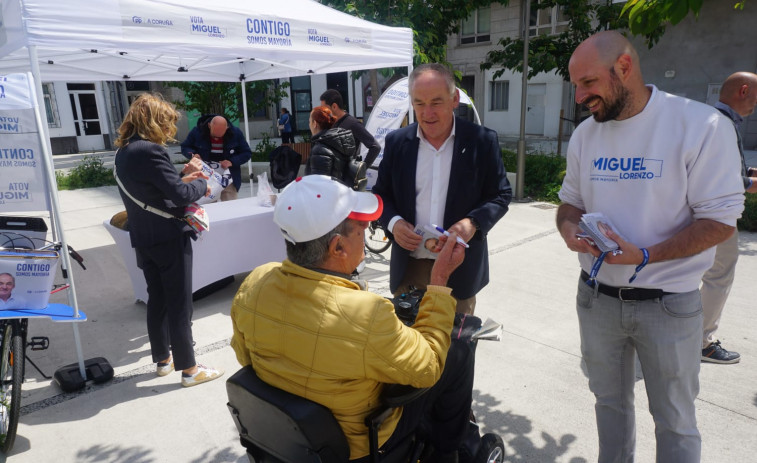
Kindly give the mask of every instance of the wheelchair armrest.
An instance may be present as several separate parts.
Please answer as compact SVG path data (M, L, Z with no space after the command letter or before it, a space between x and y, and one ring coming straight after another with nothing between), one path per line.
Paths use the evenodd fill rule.
M416 388L410 385L392 384L386 384L382 392L381 397L382 404L392 408L402 406L414 400L424 394L429 388Z

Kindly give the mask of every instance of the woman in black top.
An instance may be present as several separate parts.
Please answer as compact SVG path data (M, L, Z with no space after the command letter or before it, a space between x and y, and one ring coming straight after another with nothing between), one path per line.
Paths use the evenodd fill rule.
M332 127L336 119L329 108L324 106L320 106L312 109L309 120L310 131L313 135L311 139L312 146L311 151L305 171L305 175L319 174L329 176L352 188L359 189L359 179L365 179L365 165L357 161L357 147L351 131L346 129Z
M183 178L178 174L165 147L166 141L173 141L179 114L171 104L163 100L159 95L142 94L133 102L118 131L119 137L115 143L119 148L115 159L116 173L122 185L119 190L128 214L128 225L131 243L135 249L137 264L143 271L147 285L147 329L153 358L158 376L164 376L175 370L182 370L182 386L192 386L220 377L224 372L195 363L191 325L192 311L192 248L190 240L195 233L182 219L185 207L210 192L206 180L196 164L191 162L185 168ZM136 203L129 195L142 203L171 214L175 218L168 218L145 209Z

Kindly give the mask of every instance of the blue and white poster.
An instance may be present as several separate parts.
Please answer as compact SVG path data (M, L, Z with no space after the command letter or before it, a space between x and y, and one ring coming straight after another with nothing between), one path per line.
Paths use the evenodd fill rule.
M24 211L40 211L48 209L47 191L43 164L44 160L34 113L37 102L33 81L30 74L9 74L0 76L0 213Z

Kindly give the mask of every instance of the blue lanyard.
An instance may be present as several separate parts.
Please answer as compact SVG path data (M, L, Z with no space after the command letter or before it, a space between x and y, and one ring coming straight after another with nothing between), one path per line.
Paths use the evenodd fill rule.
M602 252L596 259L593 264L589 275L589 279L585 283L590 287L594 288L596 283L596 277L603 262L608 252Z

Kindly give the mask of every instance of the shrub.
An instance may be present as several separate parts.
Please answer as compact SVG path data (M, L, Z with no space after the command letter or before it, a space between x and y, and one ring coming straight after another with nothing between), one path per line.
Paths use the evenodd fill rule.
M251 162L269 162L269 154L278 146L271 139L267 133L261 133L261 140L256 146L252 153Z
M84 157L78 165L69 171L67 175L61 171L55 171L56 181L59 190L86 188L96 187L108 185L115 185L116 182L111 169L104 166L102 157L91 155Z
M559 193L566 168L566 159L560 155L552 154L537 153L537 154L526 154L524 182L524 194L538 200L552 202L559 202L558 193ZM508 172L517 172L517 153L509 150L502 150L503 163Z
M745 204L745 208L741 218L737 221L738 230L754 232L757 231L757 195L751 194L746 194Z

